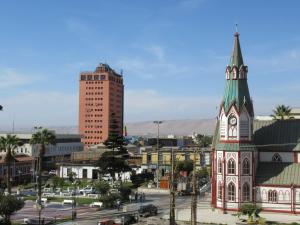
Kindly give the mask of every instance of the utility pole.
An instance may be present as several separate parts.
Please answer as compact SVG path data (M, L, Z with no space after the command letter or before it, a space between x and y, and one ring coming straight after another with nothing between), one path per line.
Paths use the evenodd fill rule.
M192 190L191 207L191 225L196 225L197 223L197 190L196 183L197 185L196 178L196 154L199 152L194 149L194 153L193 168L192 184L193 192Z
M157 166L156 170L157 188L159 188L159 127L161 123L162 125L163 121L153 121L153 123L157 125L157 144L156 142L157 146Z
M170 220L170 225L175 225L175 199L174 182L174 154L173 149L172 147L171 154L171 168L170 191Z

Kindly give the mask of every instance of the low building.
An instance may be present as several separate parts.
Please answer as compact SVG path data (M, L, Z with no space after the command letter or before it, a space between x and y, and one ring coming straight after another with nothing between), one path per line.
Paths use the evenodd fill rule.
M200 168L201 167L210 167L210 160L211 148L202 148L196 151L196 148L190 148L166 147L158 150L158 151L154 148L145 148L142 152L142 169L150 171L156 174L158 169L163 176L167 172L171 171L171 155L173 150L174 157L174 161L195 160L196 158L196 167Z
M24 154L18 154L20 155L15 155L14 158L13 162L11 164L11 182L15 184L18 183L18 184L30 182L32 177L33 177L33 172L32 168L33 158ZM7 167L5 161L5 154L1 154L0 157L0 183L5 183L6 181L7 171Z
M82 163L61 163L63 164L58 164L59 171L58 173L59 177L64 178L69 178L70 174L73 173L75 179L82 179L95 180L99 179L99 169L95 164L89 163L86 164ZM125 181L130 180L131 172L124 172L126 173L116 174L116 180L120 177L122 181ZM139 168L133 168L131 169L135 170L136 174L141 173L141 169ZM108 175L105 177L107 178L110 176Z
M74 152L79 152L83 151L83 145L81 142L80 135L76 134L58 134L54 133L56 140L55 139L56 144L54 145L46 146L46 150L45 152L44 159L45 163L49 163L64 162L71 160L71 154ZM24 134L18 133L20 134L15 134L24 144L13 151L17 154L24 154L33 157L37 157L39 149L37 145L31 145L29 142L32 137L32 134ZM8 134L0 134L0 137L6 137Z

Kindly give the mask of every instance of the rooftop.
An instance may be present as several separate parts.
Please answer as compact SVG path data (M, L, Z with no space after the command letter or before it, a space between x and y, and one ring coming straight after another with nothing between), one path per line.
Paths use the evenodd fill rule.
M300 164L298 163L290 163L270 162L260 162L258 168L256 178L256 184L263 185L292 185L292 184L296 185L300 185Z

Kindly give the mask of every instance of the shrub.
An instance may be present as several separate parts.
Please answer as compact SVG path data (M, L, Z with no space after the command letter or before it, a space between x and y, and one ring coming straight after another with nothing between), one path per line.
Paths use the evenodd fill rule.
M100 200L102 203L103 201L103 206L106 208L113 208L115 205L116 200L120 198L121 197L117 194L109 194L111 195L106 195L101 197Z

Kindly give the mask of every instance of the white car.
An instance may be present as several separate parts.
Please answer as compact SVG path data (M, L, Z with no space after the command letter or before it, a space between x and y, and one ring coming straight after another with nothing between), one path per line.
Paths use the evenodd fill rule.
M80 194L94 194L95 192L95 188L91 187L87 187L85 188L84 188L80 190L79 191Z

